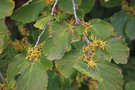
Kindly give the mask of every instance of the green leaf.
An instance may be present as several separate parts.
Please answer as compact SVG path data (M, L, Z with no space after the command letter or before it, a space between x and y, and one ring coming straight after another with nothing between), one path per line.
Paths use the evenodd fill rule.
M73 80L69 78L65 78L67 79L64 79L64 90L78 90L79 86L78 88L76 84L76 87L73 83Z
M8 43L9 35L8 32L9 34L8 29L6 26L4 22L4 20L0 20L0 55L2 51L5 47L6 49L6 47Z
M65 78L59 75L54 71L50 71L48 74L49 78L48 82L49 80L48 85L48 86L47 90L77 90L79 89L75 89L78 87L74 87L73 82L73 80L69 78Z
M53 64L53 62L49 60L48 60L43 54L40 58L41 63L43 64L46 71L51 70L52 70Z
M41 90L46 90L47 85L48 81L48 77L46 72L45 69L41 63L37 62L30 62L26 61L26 57L25 59L26 56L22 54L20 54L16 55L13 59L13 62L10 64L9 65L7 72L7 78L8 86L13 89L14 87L15 84L16 86L16 89L19 90L38 90L36 89ZM19 75L19 78L16 78L17 75ZM15 83L14 79L15 80L17 80L16 83L16 84Z
M86 13L90 12L95 4L95 1L97 0L82 0L82 2L80 6L79 5L79 9L81 9Z
M125 30L127 37L131 40L135 40L135 17L133 16L131 16L127 22L125 29Z
M54 23L53 23L49 26L51 30L50 30L52 33L48 40L47 39L46 43L43 48L43 52L45 56L48 56L46 57L50 60L56 60L57 58L57 60L62 58L64 56L65 52L68 52L71 48L70 41L71 43L71 34L69 33L67 28L64 22L56 22Z
M96 49L96 52L94 58L96 61L105 60L109 61L110 63L112 58L109 53L104 50L100 49Z
M97 65L97 70L100 74L101 78L102 76L103 82L99 83L98 88L98 90L124 90L122 89L123 87L123 76L121 70L122 69L120 69L115 65L106 61L100 61L102 62L98 62Z
M47 90L62 90L62 88L60 82L60 77L53 71L52 71L48 73L49 78L48 81L48 85Z
M56 66L58 70L64 77L68 78L74 73L74 69L72 68L75 64L81 60L82 60L82 58L81 51L79 50L74 50L70 52L65 54L63 58L61 60L57 61L56 62Z
M93 67L89 68L87 63L83 62L83 60L79 62L72 67L81 73L86 75L92 78L93 79L98 80L96 81L102 82L104 80L102 78L97 71L95 67Z
M135 81L131 81L127 83L126 84L125 90L134 90L135 88Z
M18 79L16 83L16 89L19 90L48 90L46 89L47 87L48 81L48 77L46 72L44 68L41 63L37 62L31 62L33 63L27 62L25 62L25 66L24 64L22 68L21 66L21 69L20 74L21 74Z
M81 39L80 41L72 43L73 47L77 49L78 48L82 48L85 43L85 41L84 43Z
M126 24L130 16L130 14L124 11L120 11L116 13L110 18L110 22L111 21L113 28L114 26L114 29L118 34L123 36L124 38L125 36L125 30L124 32Z
M85 16L84 10L80 9L78 10L77 11L77 15L79 19L83 19Z
M67 13L72 14L73 14L73 9L72 0L58 0L58 8ZM75 0L75 2L77 6L77 7L81 4L81 0Z
M91 21L90 19L90 23L91 27L90 30L92 35L93 35L99 39L104 40L108 38L109 38L109 37L114 35L113 28L110 24L102 20L98 19L92 19Z
M86 63L82 62L77 63L79 64L74 65L74 68L80 72L81 73L87 75L93 79L98 80L99 82L97 89L98 90L122 90L123 81L122 77L123 78L121 71L117 66L111 63L110 63L107 61L101 60L103 61L100 61L96 62L96 66L94 67L88 67Z
M4 50L2 54L0 54L0 72L6 74L8 67L9 64L11 63L12 59L17 53L14 48L8 47L5 49Z
M135 66L134 68L135 62L135 56L130 56L128 60L128 63L122 66L122 68L124 72L124 78L127 83L127 81L131 81L135 80Z
M126 42L119 37L114 37L116 38L112 38L108 39L107 43L106 50L110 55L111 57L112 55L113 60L118 64L126 64L127 63L127 59L129 55L129 48L127 46Z
M6 16L10 16L12 13L15 5L13 0L0 0L0 18L4 18Z
M104 7L110 8L118 6L120 6L122 2L122 0L100 0L101 5L106 6Z
M44 8L44 4L43 0L34 0L27 5L25 5L21 7L14 11L13 16L12 14L12 19L13 19L19 22L25 23L29 23L36 20L43 9Z
M46 16L48 17L41 18L39 21L38 19L34 25L36 28L43 29L46 23L52 19L52 17L50 16Z
M17 74L20 68L24 65L25 61L25 55L21 54L19 54L15 56L12 61L9 65L7 71L7 78L8 86L13 89L14 88L15 80L14 82L15 77Z

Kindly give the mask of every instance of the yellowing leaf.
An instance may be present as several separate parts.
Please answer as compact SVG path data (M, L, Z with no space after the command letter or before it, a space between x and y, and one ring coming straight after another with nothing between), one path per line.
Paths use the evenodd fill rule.
M52 17L50 16L42 18L39 20L38 19L34 25L36 28L43 29L46 23L52 19Z
M14 1L12 0L0 0L0 18L4 18L6 16L10 16L12 13L15 6Z
M57 60L62 58L66 52L68 52L71 48L70 41L71 43L71 34L69 33L67 28L64 22L54 22L56 23L52 23L49 27L52 29L49 29L52 33L46 42L46 43L43 48L43 52L45 56L48 56L46 57L50 60Z

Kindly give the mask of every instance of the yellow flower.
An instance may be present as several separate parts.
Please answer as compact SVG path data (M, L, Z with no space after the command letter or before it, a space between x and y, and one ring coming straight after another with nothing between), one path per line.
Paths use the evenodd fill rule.
M5 86L5 85L0 83L0 90L7 90Z
M90 35L90 39L93 41L88 45L92 48L92 47L95 48L93 47L98 47L104 50L106 45L106 42L100 41L102 40L98 40L92 35Z
M40 50L41 50L45 42L41 42L43 43L38 44L36 48Z
M95 47L91 47L93 46L89 47L89 51L93 53L95 52Z
M86 46L83 46L82 51L84 53L85 53L90 49Z
M98 85L98 82L93 80L89 82L88 87L91 89L89 90L93 89L91 90L96 90Z
M96 45L95 41L89 43L89 47L93 48L97 46Z
M129 6L127 1L125 0L123 0L122 5L122 9L127 10L125 11L129 10Z
M94 59L93 55L90 55L90 56L86 54L83 54L83 60L87 63L88 63L89 68L90 67L93 67L97 64L95 63L93 57Z
M62 13L62 11L58 8L56 7L54 10L54 15L58 15Z
M86 63L88 60L88 56L85 54L83 54L83 59Z
M93 67L97 65L96 64L94 60L90 60L88 63L89 67Z
M99 42L99 48L103 49L104 51L106 44L107 46L106 42L100 41Z
M128 12L133 15L135 15L135 9L133 5L130 5L128 1L124 0L123 0L122 5L122 9Z
M20 41L22 46L25 48L27 48L27 47L29 44L27 38L22 38Z
M15 51L21 51L23 47L22 46L20 41L18 40L13 41L15 42L11 42L11 46L17 50Z
M83 31L84 34L88 34L88 32L90 29L90 24L87 22L83 21L84 30Z
M38 58L41 53L41 51L34 47L30 47L32 48L28 48L27 53L28 54L27 59L31 61L32 61Z
M48 5L53 5L54 1L55 0L44 0L45 4Z
M90 45L84 46L82 48L83 56L83 60L87 63L89 67L93 67L97 64L95 62L94 57L96 53L96 48L100 48L104 50L106 45L106 42L100 41L102 40L98 40L92 35L90 35L91 41L89 44Z
M17 52L18 51L19 52L20 51L26 48L27 48L27 47L29 44L27 40L27 38L23 38L20 40L16 40L13 42L11 42L11 47L15 48Z
M96 38L92 35L91 35L88 37L92 40L96 40Z
M20 32L22 36L26 36L26 37L30 35L30 33L27 29L22 26L19 27L19 32Z
M75 23L74 19L69 20L67 21L68 31L69 29L72 33L76 33L75 32L73 28L73 24Z
M43 43L40 44L35 47L29 47L27 51L27 58L26 56L27 60L32 61L37 60L39 56L40 56L42 51Z

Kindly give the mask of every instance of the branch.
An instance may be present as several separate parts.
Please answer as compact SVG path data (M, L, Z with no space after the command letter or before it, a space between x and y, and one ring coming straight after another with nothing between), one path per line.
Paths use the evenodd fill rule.
M79 24L79 20L80 21L77 16L76 9L76 5L74 0L72 0L73 8L75 20L75 24ZM84 37L88 46L89 46L90 41L87 37L86 34L83 34ZM86 52L88 53L88 56L90 56L90 51Z
M0 81L3 85L4 81L4 79L2 74L1 73L0 71Z
M83 34L84 37L86 41L87 45L89 45L90 41L87 37L86 34Z
M76 11L76 5L74 0L72 0L73 8L75 20L76 24L78 24L80 20L78 19ZM86 40L86 42L89 46L90 41L89 40L85 34L83 34Z
M87 38L86 34L83 34L84 37L88 46L89 46L90 42L91 41ZM89 51L87 53L89 57L91 54L91 52Z
M80 20L78 19L76 11L76 5L74 0L72 0L73 8L75 20L75 24L78 24Z
M49 20L45 25L42 31L38 37L38 38L34 47L36 47L39 43L41 37L43 33L44 33L48 26L51 20Z
M58 0L55 0L55 2L52 8L51 16L52 15L54 14L54 10L58 2Z

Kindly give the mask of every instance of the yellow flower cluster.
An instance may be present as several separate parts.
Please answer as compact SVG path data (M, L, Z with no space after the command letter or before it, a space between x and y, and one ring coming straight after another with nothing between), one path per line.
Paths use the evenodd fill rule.
M85 46L84 45L82 49L83 55L83 60L88 63L88 66L91 67L95 66L96 64L94 58L96 52L96 48L100 48L104 50L106 45L106 42L100 41L102 40L98 40L93 36L92 35L90 36L92 41L88 44L90 45Z
M87 22L83 21L84 31L83 29L83 34L86 34L87 36L89 29L90 31L90 24Z
M54 11L54 15L59 15L63 12L58 8L56 7Z
M129 5L128 1L124 0L123 0L122 4L122 8L130 13L130 14L135 15L135 7L130 5Z
M29 47L27 51L27 58L26 56L27 60L32 61L37 60L39 56L40 56L42 51L43 43L40 44L35 47Z
M89 46L94 49L94 48L98 47L104 50L106 45L106 42L100 41L102 40L98 40L92 35L90 35L90 39L93 41L90 43L89 42Z
M19 32L20 32L22 36L27 37L31 34L30 33L25 27L21 26L19 28Z
M83 26L83 34L86 34L87 35L90 29L90 24L89 23L82 20L78 23ZM75 22L74 19L71 19L67 21L68 30L69 30L73 33L75 33L74 26Z
M48 5L53 5L54 1L55 0L44 0L45 4Z
M11 42L11 47L15 48L17 52L18 50L18 52L24 49L25 47L26 49L29 44L27 40L27 38L23 38L20 40L16 40L13 42Z
M5 85L6 84L1 84L0 82L0 90L8 90Z
M67 22L68 30L69 30L73 33L75 33L75 30L73 28L73 24L75 23L74 19L69 20Z
M95 52L90 52L89 48L87 47L89 46L83 46L83 59L86 63L87 62L89 67L94 67L96 64L94 60L94 56ZM84 48L87 48L87 50L85 49Z
M104 50L106 45L106 42L104 42L100 40L95 40L93 41L89 44L91 51L95 50L96 47L98 47Z
M98 82L94 80L93 80L89 82L88 86L90 90L96 90L98 86Z
M98 81L94 80L90 77L84 74L80 76L81 81L88 81L86 83L89 89L92 90L96 90L98 86Z

